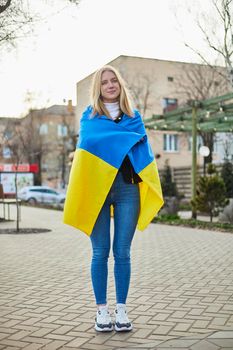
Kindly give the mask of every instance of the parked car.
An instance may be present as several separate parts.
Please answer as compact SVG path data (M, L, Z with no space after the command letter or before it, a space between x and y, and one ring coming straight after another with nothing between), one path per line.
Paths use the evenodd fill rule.
M47 186L26 186L21 189L18 194L18 198L29 203L34 204L38 203L55 204L63 204L65 200L65 195L64 193L60 193L52 188L51 188Z

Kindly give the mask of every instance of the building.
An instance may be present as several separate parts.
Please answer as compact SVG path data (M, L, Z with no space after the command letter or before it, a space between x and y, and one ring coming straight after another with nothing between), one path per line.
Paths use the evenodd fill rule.
M135 102L136 109L139 109L145 119L152 117L153 114L160 114L174 109L185 104L190 99L204 99L223 94L229 91L229 86L227 82L218 72L225 73L225 68L218 67L214 70L205 65L146 58L125 56L122 55L107 64L117 67L127 83ZM167 158L171 167L191 166L191 151L192 139L190 134L178 132L173 132L153 131L149 130L148 134L159 168L163 168ZM89 90L93 74L91 74L77 83L77 104L76 121L77 129L82 112L89 103ZM218 161L222 158L217 152L217 145L215 145L214 152L214 161ZM202 165L203 159L199 154L198 159L198 163ZM200 136L198 142L200 147L203 142Z
M75 109L70 103L68 106L62 105L54 105L47 108L31 110L25 117L20 119L4 118L0 119L0 132L2 139L2 143L0 159L0 164L14 164L17 162L17 156L19 164L25 164L24 169L28 164L28 169L32 169L32 165L34 165L34 184L38 184L49 185L55 188L61 189L65 187L68 181L69 172L70 168L69 163L69 153L75 149L76 142L75 127Z

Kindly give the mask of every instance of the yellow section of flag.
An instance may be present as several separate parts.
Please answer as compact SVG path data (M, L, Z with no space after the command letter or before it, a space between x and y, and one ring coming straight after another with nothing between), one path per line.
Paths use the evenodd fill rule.
M107 163L100 158L82 149L77 149L74 155L66 197L63 220L67 224L73 226L89 235L90 235L94 226L96 220L117 173L118 169Z
M154 159L150 164L143 169L139 174L140 177L143 181L139 183L140 195L140 213L138 221L138 226L136 227L140 230L144 230L156 215L164 203L163 199L161 186L157 166Z

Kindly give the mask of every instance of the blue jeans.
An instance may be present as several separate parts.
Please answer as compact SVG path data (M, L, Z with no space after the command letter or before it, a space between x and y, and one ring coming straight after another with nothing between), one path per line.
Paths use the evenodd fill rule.
M130 260L130 250L132 241L136 227L139 213L140 205L139 188L137 184L127 184L123 179L122 173L119 171L108 194L104 204L100 212L90 237L92 245L93 253L91 267L91 271L92 283L96 300L96 304L107 304L107 298L108 261L111 244L110 231L110 206L113 205L114 209L114 232L113 245L114 267L114 271L116 294L116 299L117 303L126 303L127 296L130 282L131 267Z

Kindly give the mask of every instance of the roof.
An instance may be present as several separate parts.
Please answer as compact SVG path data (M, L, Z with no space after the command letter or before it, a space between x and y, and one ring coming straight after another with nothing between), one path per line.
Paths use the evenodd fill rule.
M51 106L46 108L36 109L32 109L31 113L32 112L39 115L47 115L62 116L60 115L70 116L74 115L76 106L72 106L73 110L73 113L69 112L68 107L67 105L53 105ZM20 118L23 119L29 117L30 117L30 111L24 118Z
M46 114L53 114L56 115L54 114L62 115L60 114L64 115L68 115L72 114L68 111L67 106L68 105L53 105L45 109ZM75 107L76 106L73 106L73 110Z
M104 64L106 65L113 64L115 61L123 57L126 58L137 59L154 61L155 62L163 62L181 64L204 66L208 66L206 64L193 62L187 62L181 61L169 60L157 58L146 57L136 56L124 55L120 55L111 60ZM83 78L77 81L76 85L89 77L93 74L94 74L95 70ZM223 66L214 66L224 69L226 68Z

